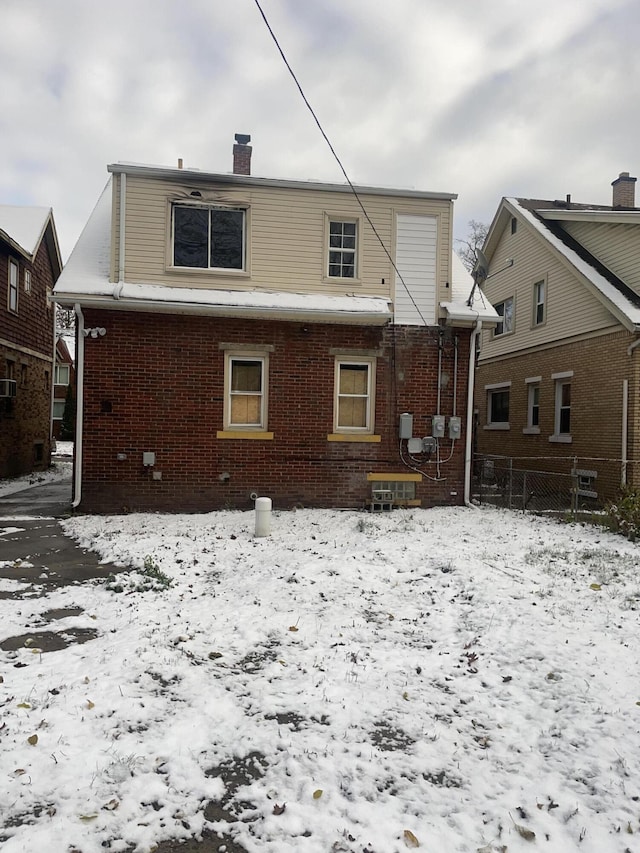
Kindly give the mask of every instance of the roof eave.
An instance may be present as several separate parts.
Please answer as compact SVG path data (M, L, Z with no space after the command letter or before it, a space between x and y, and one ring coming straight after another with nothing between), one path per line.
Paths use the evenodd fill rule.
M111 296L103 295L75 294L71 292L55 293L55 300L58 304L71 306L79 303L84 308L92 307L109 310L194 315L233 318L282 320L326 324L371 325L381 326L391 321L393 317L392 312L315 309L234 305L210 305L202 303L164 301L147 299L143 300L122 297L115 299Z

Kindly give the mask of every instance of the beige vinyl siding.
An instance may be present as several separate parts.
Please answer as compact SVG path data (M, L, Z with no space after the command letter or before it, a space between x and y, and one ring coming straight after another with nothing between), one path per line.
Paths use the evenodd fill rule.
M540 236L524 222L519 220L516 234L511 234L510 221L506 224L490 262L490 272L502 269L510 257L514 260L513 266L488 279L482 288L494 306L511 296L514 300L514 332L494 338L492 330L483 330L481 360L497 357L532 347L543 346L559 341L617 326L618 322L560 257L545 245ZM546 322L536 327L533 322L534 283L546 277Z
M393 268L352 194L310 189L239 186L197 186L128 174L126 214L126 281L198 288L265 289L317 293L392 296ZM248 207L247 273L177 271L169 268L170 200L187 201L192 188L202 193L201 203L225 203ZM402 198L364 194L363 202L380 236L393 255L394 208L401 206L403 212L437 215L440 223L438 298L445 299L450 263L446 248L451 246L451 202L447 200ZM333 217L358 220L361 245L359 277L355 280L331 280L326 277L325 236L325 218L327 214ZM116 207L114 207L114 248L117 244Z
M579 222L563 221L561 226L609 269L637 292L640 293L640 225L635 225L618 223L612 224L597 222Z

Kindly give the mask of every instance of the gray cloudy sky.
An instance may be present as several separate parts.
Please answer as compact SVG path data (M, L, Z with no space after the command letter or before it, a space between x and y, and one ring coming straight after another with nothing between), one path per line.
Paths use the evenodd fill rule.
M640 0L261 0L261 5L316 112L353 182L458 193L455 233L463 237L469 218L491 221L501 195L546 196L610 204L612 180L623 170L639 176ZM343 182L343 177L286 70L252 0L1 0L0 95L0 203L53 206L63 255L67 258L107 178L106 164L122 160L173 166L181 156L186 165L217 172L230 172L235 132L252 134L254 175Z

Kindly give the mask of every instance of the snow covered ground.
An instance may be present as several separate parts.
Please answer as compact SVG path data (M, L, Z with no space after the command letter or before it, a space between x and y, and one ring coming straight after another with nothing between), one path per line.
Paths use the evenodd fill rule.
M635 545L596 528L569 525L493 509L446 508L378 514L308 510L274 514L271 537L254 538L253 513L231 512L172 516L80 517L63 522L68 532L104 556L137 569L110 583L90 582L16 600L0 599L0 641L31 630L33 640L1 655L0 830L4 853L45 850L51 853L150 850L162 839L192 837L216 829L227 842L202 849L276 853L399 853L415 847L436 853L542 850L551 853L640 852L640 657L638 551ZM97 638L56 652L39 654L36 633L46 627L45 610L75 607L83 611L58 620L57 629L93 628ZM0 593L18 590L18 580L0 581Z

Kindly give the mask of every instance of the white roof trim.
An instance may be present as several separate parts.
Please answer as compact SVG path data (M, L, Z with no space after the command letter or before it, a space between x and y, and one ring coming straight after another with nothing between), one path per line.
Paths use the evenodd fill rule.
M518 214L524 220L550 245L576 269L601 295L608 303L613 312L620 318L626 319L628 323L640 330L640 308L632 304L613 284L545 227L533 212L519 204L518 199L514 198L504 199Z

